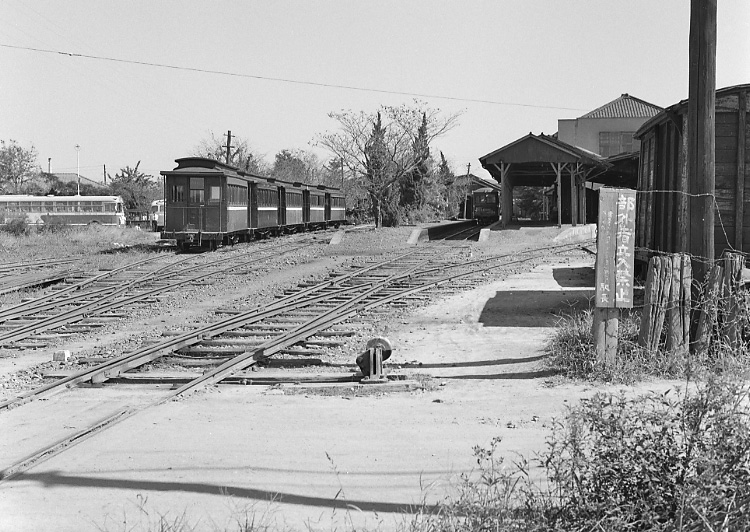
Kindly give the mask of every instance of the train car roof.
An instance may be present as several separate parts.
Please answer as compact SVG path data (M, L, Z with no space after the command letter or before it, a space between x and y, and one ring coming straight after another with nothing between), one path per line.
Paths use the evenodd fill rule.
M248 179L268 179L265 177L242 171L235 167L215 160L202 157L187 157L176 159L177 166L174 170L162 171L159 173L164 176L173 175L200 174L217 175L217 174Z
M172 170L161 171L160 174L164 176L173 175L193 175L197 174L212 175L224 175L252 180L259 180L274 184L278 183L284 186L294 187L302 189L310 189L315 188L320 190L333 191L338 192L340 189L323 185L309 184L298 182L290 182L267 176L262 176L248 172L243 171L236 167L209 158L192 156L176 159L177 167Z
M35 201L51 201L58 200L69 201L73 199L78 199L86 201L122 201L121 196L104 196L100 195L94 196L80 196L78 195L66 196L48 195L42 196L23 194L17 194L15 195L0 195L0 201L18 201L22 200Z
M484 188L479 188L472 191L474 193L480 192L481 193L494 192L498 192L496 188L490 187L482 187Z

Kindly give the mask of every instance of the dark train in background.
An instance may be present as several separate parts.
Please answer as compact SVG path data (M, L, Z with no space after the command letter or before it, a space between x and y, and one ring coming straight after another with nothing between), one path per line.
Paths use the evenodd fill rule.
M233 167L213 160L196 157L176 159L177 167L173 170L160 172L164 177L165 197L163 238L175 239L179 247L185 249L195 245L214 249L220 245L287 233L337 226L345 223L345 199L342 191L331 187L286 182L244 172Z
M472 191L472 218L476 220L480 224L484 225L493 223L499 220L500 216L500 209L499 194L496 189L489 187L483 187Z

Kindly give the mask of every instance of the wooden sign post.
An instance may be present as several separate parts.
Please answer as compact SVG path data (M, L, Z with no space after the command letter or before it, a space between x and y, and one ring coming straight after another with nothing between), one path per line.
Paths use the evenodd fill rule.
M597 254L595 272L596 283L595 304L592 330L596 353L599 360L606 365L613 364L616 356L619 320L619 308L632 308L633 302L634 252L636 207L636 191L629 189L602 188L599 192L599 213L597 235Z

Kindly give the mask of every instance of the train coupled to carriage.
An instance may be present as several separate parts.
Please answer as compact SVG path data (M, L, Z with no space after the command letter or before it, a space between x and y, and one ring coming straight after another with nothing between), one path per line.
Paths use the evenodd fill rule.
M214 249L222 245L283 234L341 225L346 223L344 194L338 189L326 186L287 182L245 172L229 165L205 158L189 157L176 160L177 166L174 170L161 172L165 179L165 209L163 238L174 238L181 249L199 246Z

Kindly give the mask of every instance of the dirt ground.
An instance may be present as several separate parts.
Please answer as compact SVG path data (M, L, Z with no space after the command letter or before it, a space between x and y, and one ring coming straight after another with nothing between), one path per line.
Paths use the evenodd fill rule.
M563 415L567 406L604 388L561 381L543 369L544 348L559 315L587 305L593 289L593 257L580 254L499 279L373 324L371 333L387 336L395 348L386 370L412 378L433 377L427 389L385 386L369 393L299 385L262 386L221 386L139 413L0 486L0 531L158 530L158 520L189 523L196 530L233 530L248 517L280 529L332 530L364 525L389 530L397 527L411 506L442 500L459 474L470 471L475 464L472 446L488 446L493 437L502 436L500 451L512 458L516 452L529 457L542 448L552 419ZM3 463L18 458L39 447L45 437L31 427L30 420L73 429L108 413L108 405L124 400L146 401L161 390L152 386L139 389L118 387L82 389L0 414L0 453ZM513 235L492 234L489 245L499 249L537 237L533 229ZM289 282L314 274L309 266L276 281ZM20 364L33 367L30 361L2 359L1 374ZM657 382L640 386L636 391L665 388L677 383ZM44 419L60 401L64 419ZM332 267L338 260L322 256L323 268ZM162 325L165 318L154 314L152 326ZM121 340L114 332L111 339L102 335L98 342ZM184 313L175 311L171 319L185 320ZM85 342L79 348L86 353L94 348Z

